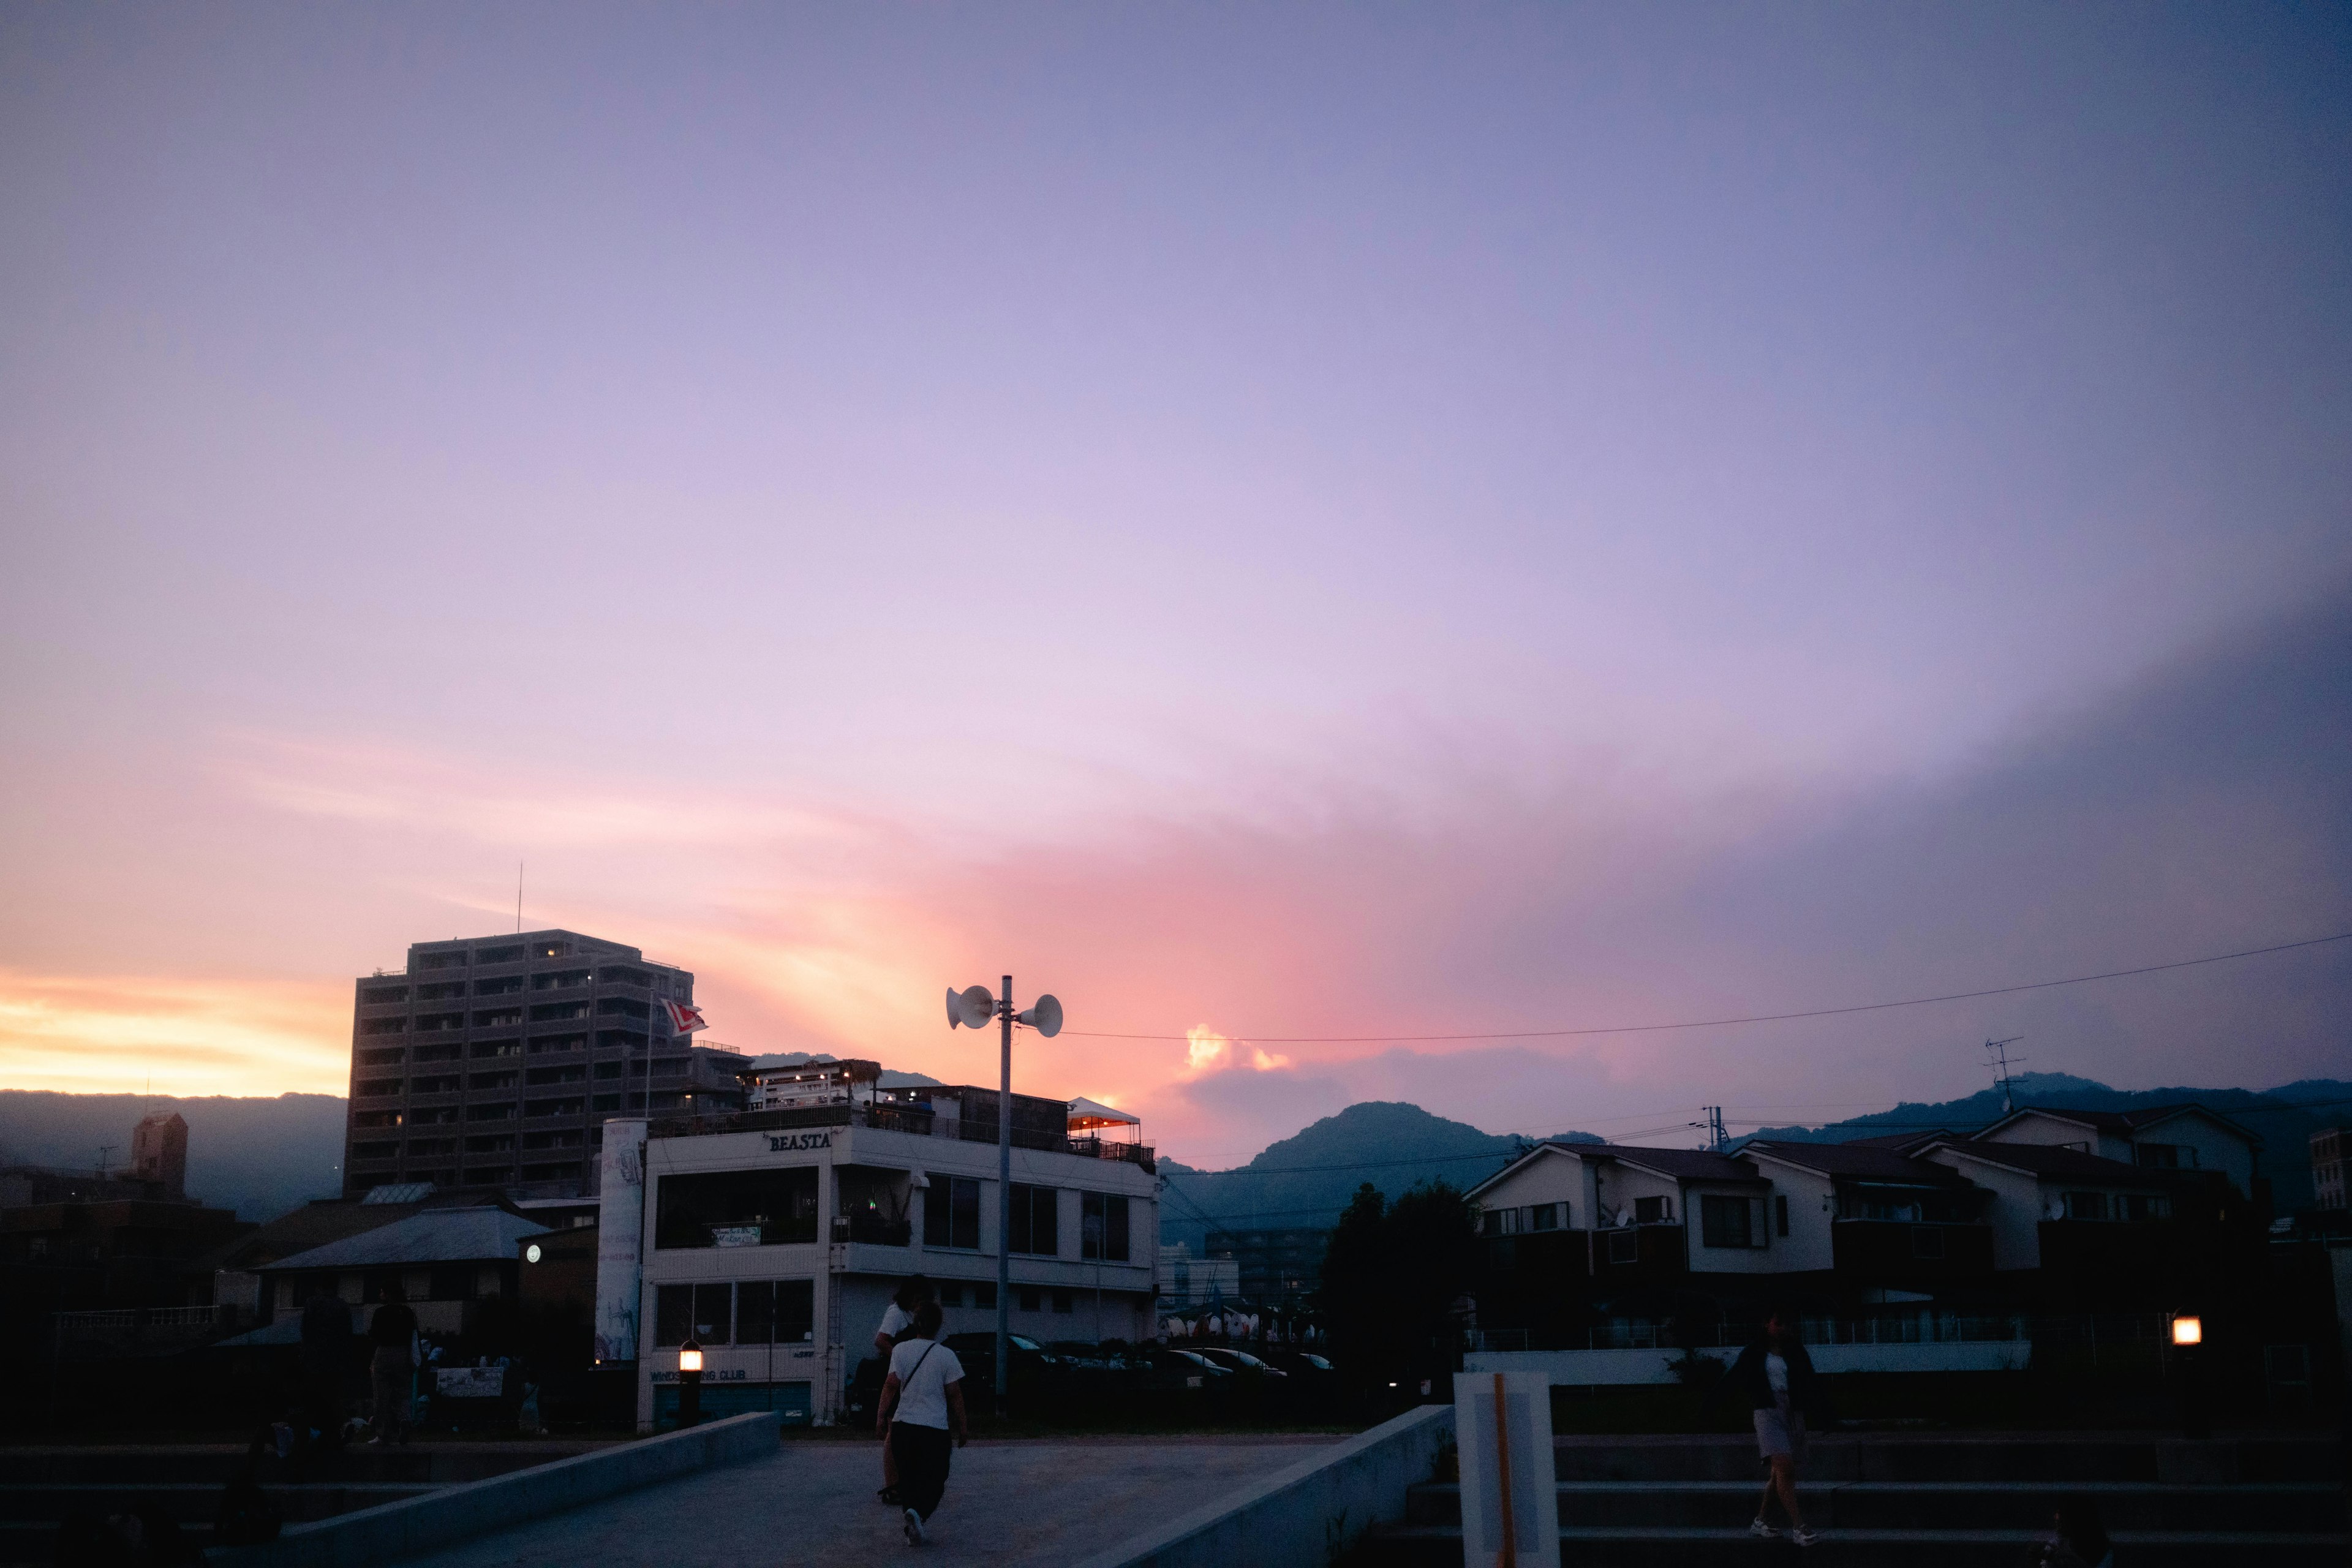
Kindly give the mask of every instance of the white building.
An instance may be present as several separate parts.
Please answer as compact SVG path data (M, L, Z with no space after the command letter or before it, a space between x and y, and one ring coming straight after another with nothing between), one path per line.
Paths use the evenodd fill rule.
M2252 1196L2262 1141L2248 1129L2200 1105L2185 1103L2123 1112L2091 1111L2038 1107L2021 1108L1974 1136L1971 1142L2039 1144L2066 1148L2124 1164L2166 1170L2199 1170L2220 1173L2242 1196Z
M793 1087L791 1105L694 1121L610 1122L605 1138L598 1289L598 1358L636 1363L639 1429L652 1430L674 1410L678 1344L691 1334L705 1349L702 1407L708 1415L775 1407L791 1419L830 1425L896 1287L917 1273L937 1285L949 1334L994 1330L999 1247L1011 1253L1012 1330L1040 1341L1146 1338L1152 1332L1158 1227L1154 1162L1134 1118L1105 1108L1013 1096L1011 1234L1000 1237L995 1090L967 1087L877 1089L867 1063L839 1063L830 1096L812 1096L804 1075Z
M1591 1232L1591 1270L1595 1280L1667 1273L1768 1273L1780 1268L1771 1255L1767 1206L1771 1186L1748 1162L1709 1152L1546 1142L1469 1192L1486 1236L1496 1237L1554 1232Z

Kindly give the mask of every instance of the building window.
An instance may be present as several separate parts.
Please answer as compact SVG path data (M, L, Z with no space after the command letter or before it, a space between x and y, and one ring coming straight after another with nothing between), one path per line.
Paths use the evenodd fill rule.
M1911 1235L1915 1258L1925 1260L1941 1260L1945 1256L1945 1235L1943 1227L1932 1226L1916 1226L1912 1228Z
M1124 1262L1130 1260L1129 1199L1123 1195L1087 1193L1082 1194L1082 1218L1081 1258L1086 1260Z
M981 1195L979 1180L928 1173L929 1185L924 1194L924 1247L976 1249L981 1246Z
M687 1174L664 1175L658 1181L656 1231L656 1248L693 1248L753 1245L809 1244L817 1240L817 1171L804 1166Z
M404 1002L407 999L407 988L404 986L393 987L368 987L362 990L360 998L362 1005L375 1005L396 1004Z
M2169 1217L2168 1199L2159 1195L2139 1194L2118 1194L2114 1200L2116 1217L2127 1222L2139 1223L2162 1220Z
M1786 1194L1776 1194L1774 1200L1776 1234L1784 1238L1790 1235L1790 1204Z
M525 950L521 944L511 945L479 949L477 956L478 962L484 964L491 964L520 961L523 958Z
M1637 1262L1639 1258L1639 1232L1622 1228L1610 1231L1608 1235L1607 1260L1612 1264L1628 1264Z
M488 1059L521 1056L523 1049L521 1042L518 1039L499 1040L476 1042L469 1047L469 1056L475 1059Z
M1053 1311L1065 1315L1074 1311L1073 1294L1068 1289L1053 1289L1052 1296Z
M1663 1196L1636 1197L1634 1204L1636 1224L1655 1224L1671 1222L1672 1215L1669 1200Z
M1561 1212L1568 1206L1564 1204L1542 1204L1530 1206L1528 1228L1532 1231L1548 1231L1562 1228Z
M417 953L415 967L420 970L432 970L466 967L468 956L462 949Z
M476 983L474 990L477 996L485 996L518 993L523 990L525 983L522 976L516 975L507 977L488 979Z
M478 1271L472 1263L436 1264L430 1268L429 1296L434 1300L469 1300L475 1296Z
M2197 1152L2194 1146L2148 1142L2136 1144L2134 1150L2136 1163L2142 1166L2167 1169L2194 1168L2198 1165Z
M2105 1194L2095 1192L2068 1192L2063 1195L2064 1212L2068 1219L2105 1221L2108 1216Z
M1042 1310L1042 1293L1039 1288L1032 1286L1016 1286L1016 1300L1019 1310L1035 1312Z
M807 1279L738 1282L736 1304L736 1343L796 1343L814 1340L814 1281Z
M407 1026L407 1019L396 1017L364 1020L361 1025L358 1032L362 1036L377 1036L404 1033Z
M1701 1194L1702 1246L1718 1248L1748 1248L1757 1244L1753 1232L1750 1200L1743 1196Z
M998 1300L996 1284L992 1281L982 1281L972 1286L974 1308L993 1310Z
M1058 1194L1057 1189L1014 1184L1011 1190L1011 1230L1006 1247L1010 1252L1047 1256L1058 1256Z

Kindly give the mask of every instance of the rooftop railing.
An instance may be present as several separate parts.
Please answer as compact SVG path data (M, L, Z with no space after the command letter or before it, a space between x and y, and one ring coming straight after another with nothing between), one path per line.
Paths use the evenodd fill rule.
M861 1126L919 1136L931 1136L993 1145L999 1138L995 1121L947 1119L902 1106L838 1104L658 1118L649 1123L649 1136L679 1137L834 1126ZM1108 1141L1097 1137L1076 1137L1015 1125L1010 1142L1018 1148L1132 1163L1148 1172L1157 1171L1153 1146Z

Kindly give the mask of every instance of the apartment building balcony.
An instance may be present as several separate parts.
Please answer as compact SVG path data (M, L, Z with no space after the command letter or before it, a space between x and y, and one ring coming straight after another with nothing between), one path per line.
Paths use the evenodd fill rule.
M1832 1221L1832 1268L1838 1274L1864 1283L1927 1288L1990 1278L1993 1270L1993 1231L1986 1222L1860 1218L1841 1218Z

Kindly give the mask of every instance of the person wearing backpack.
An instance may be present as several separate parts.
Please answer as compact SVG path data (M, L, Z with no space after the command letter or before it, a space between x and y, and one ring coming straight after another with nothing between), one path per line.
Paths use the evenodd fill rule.
M886 1435L897 1465L906 1538L911 1546L924 1542L927 1521L940 1504L950 1470L952 1446L968 1442L968 1425L961 1388L963 1370L954 1352L938 1342L944 1315L936 1300L925 1301L916 1310L910 1333L895 1346L877 1409L877 1429Z

